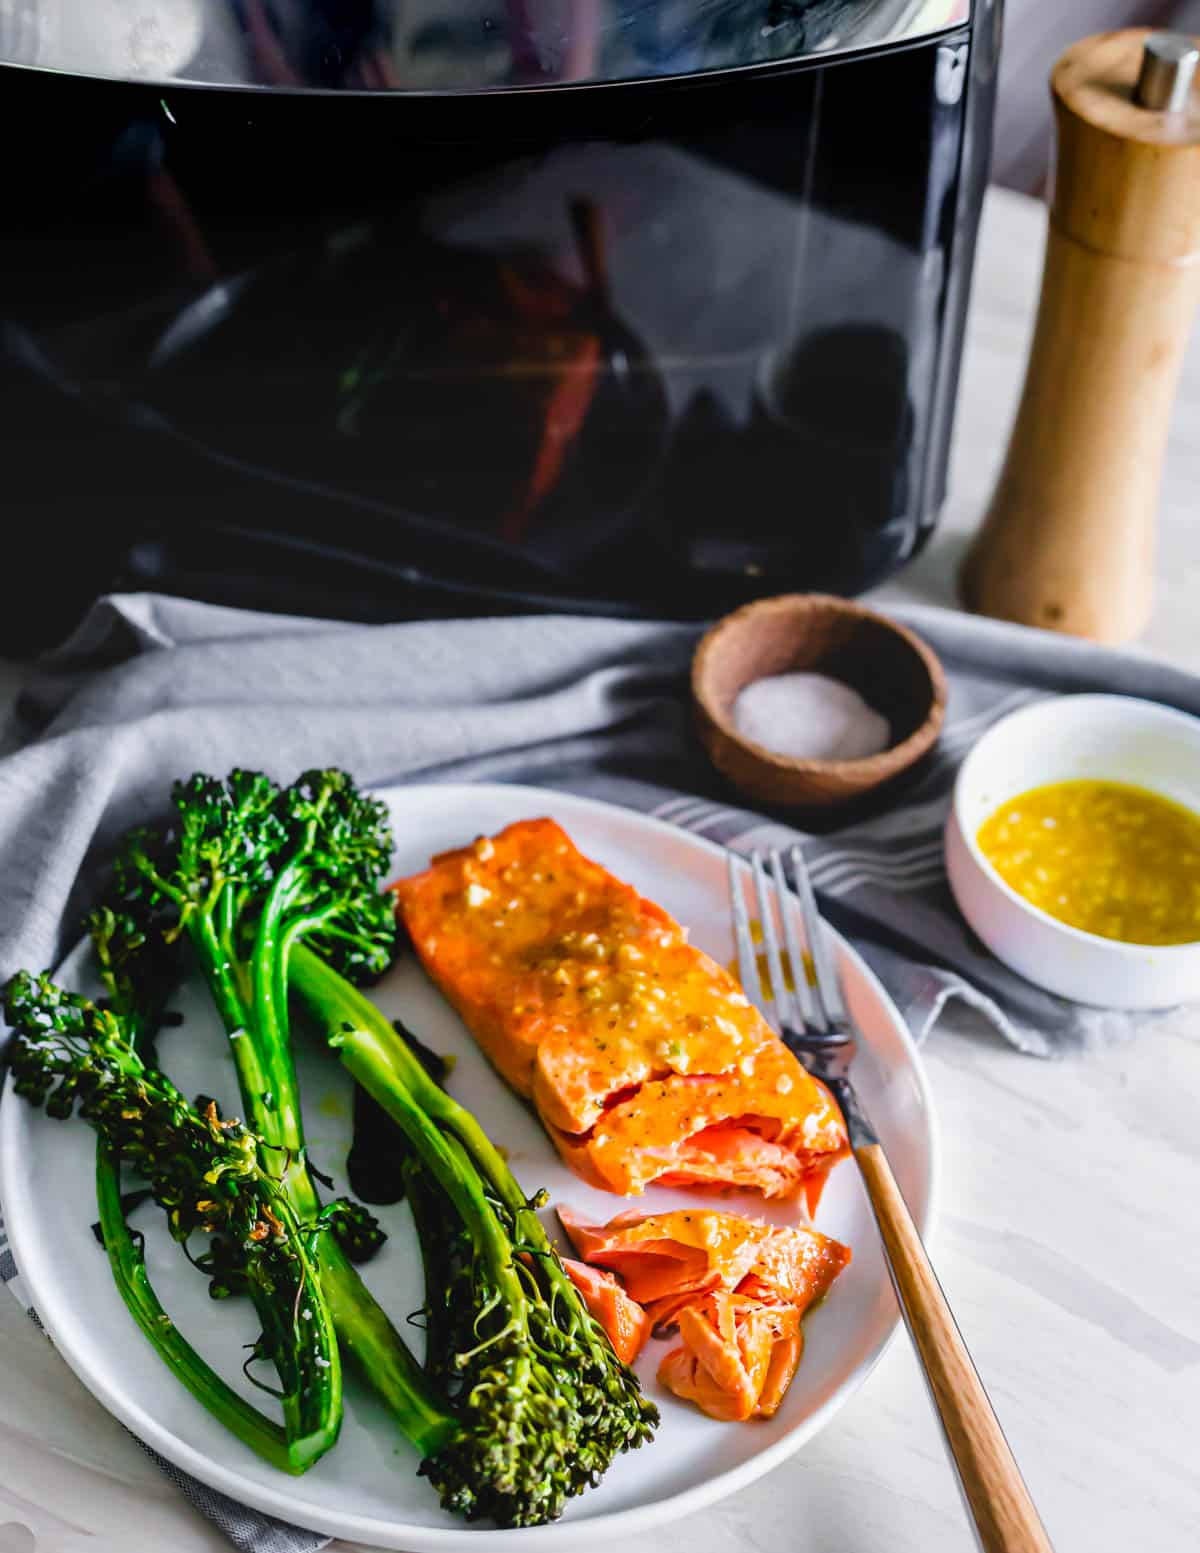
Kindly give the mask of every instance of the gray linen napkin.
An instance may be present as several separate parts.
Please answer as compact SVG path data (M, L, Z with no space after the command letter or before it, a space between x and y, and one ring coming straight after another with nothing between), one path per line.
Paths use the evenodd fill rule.
M736 848L799 839L783 818L736 808L693 738L687 704L687 669L697 633L693 626L552 617L363 626L254 614L145 594L102 599L68 643L43 660L22 702L19 746L0 762L0 974L55 965L69 946L113 839L129 823L162 814L172 778L196 769L260 768L285 781L309 765L338 764L370 786L405 780L514 780L581 792L647 811ZM918 1039L924 1036L949 998L969 1001L1019 1050L1046 1057L1133 1035L1152 1018L1085 1009L1042 993L1005 970L967 932L953 908L940 863L940 833L956 764L991 721L1025 701L1044 694L1101 689L1148 697L1200 715L1200 679L1136 656L941 610L908 608L893 611L930 641L948 669L950 694L946 729L936 754L908 789L829 834L802 838L824 910L855 942L889 989ZM328 1540L249 1511L166 1468L188 1495L246 1553L305 1553ZM0 1277L21 1297L20 1281L0 1223Z

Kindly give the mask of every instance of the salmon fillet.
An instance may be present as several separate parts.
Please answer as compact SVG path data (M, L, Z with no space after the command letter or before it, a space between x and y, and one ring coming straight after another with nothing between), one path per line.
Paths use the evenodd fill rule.
M771 1198L816 1197L831 1165L847 1151L845 1128L833 1097L799 1064L724 968L687 942L686 932L665 911L583 855L552 819L513 823L495 836L435 857L427 870L393 885L401 919L426 970L459 1013L494 1066L521 1095L531 1099L563 1158L589 1183L624 1195L640 1195L648 1183L748 1188Z
M734 1421L771 1416L781 1403L803 1353L802 1315L825 1294L852 1256L848 1247L806 1226L778 1227L716 1210L682 1210L657 1214L622 1213L605 1225L588 1224L562 1205L557 1213L578 1254L590 1263L620 1276L627 1295L642 1304L657 1336L675 1329L680 1343L661 1360L657 1376L664 1386L718 1420Z

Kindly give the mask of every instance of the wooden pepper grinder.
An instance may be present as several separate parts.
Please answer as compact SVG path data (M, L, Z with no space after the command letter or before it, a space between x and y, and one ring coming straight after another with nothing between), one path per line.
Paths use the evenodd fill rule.
M1169 418L1182 359L1200 296L1200 100L1193 90L1200 50L1190 37L1133 29L1087 38L1065 51L1050 77L1057 125L1057 159L1039 311L1024 388L1006 459L988 513L959 575L963 601L971 610L1104 641L1124 641L1143 628L1151 608L1156 505Z

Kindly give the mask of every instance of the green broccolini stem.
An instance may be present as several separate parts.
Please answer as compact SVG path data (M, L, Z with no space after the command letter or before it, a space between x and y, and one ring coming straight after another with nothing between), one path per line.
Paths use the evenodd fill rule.
M102 973L118 1010L63 991L48 980L20 972L5 985L5 1014L15 1031L12 1060L19 1093L61 1119L77 1113L94 1127L104 1145L97 1155L96 1187L113 1275L132 1315L159 1353L203 1404L210 1381L214 1387L213 1413L224 1421L231 1393L168 1324L145 1273L138 1237L132 1236L121 1214L119 1159L121 1152L145 1175L178 1243L203 1228L236 1262L264 1331L255 1356L271 1359L279 1379L287 1471L303 1472L337 1441L342 1415L341 1365L337 1337L310 1248L312 1234L300 1221L274 1173L260 1159L260 1140L236 1121L221 1121L212 1102L202 1109L190 1104L163 1074L148 1067L140 1053L159 1011L147 997L140 1008L130 1009L105 945ZM280 1452L273 1434L260 1432L254 1411L242 1408L231 1420L236 1433L275 1460Z
M229 1039L248 1124L277 1155L272 1168L283 1166L281 1188L301 1222L313 1222L321 1207L308 1167L288 1020L286 969L288 947L295 938L338 914L336 905L287 922L287 912L303 867L303 846L275 878L258 921L248 962L237 959L238 923L250 897L245 888L225 882L211 911L192 911L186 918L186 933ZM343 1351L392 1414L404 1435L425 1455L434 1454L457 1429L431 1383L378 1302L374 1299L329 1229L321 1229L313 1244L321 1291ZM144 869L166 893L178 898L155 871Z
M471 1166L459 1141L442 1133L426 1111L419 1106L387 1065L386 1053L375 1044L373 1029L354 1028L352 1032L330 1036L332 1045L341 1043L342 1060L350 1073L393 1118L458 1213L496 1289L508 1319L502 1330L481 1336L481 1342L491 1342L506 1334L528 1331L527 1296L513 1257L513 1246L485 1194L481 1178ZM323 982L326 999L330 982L338 983L356 998L366 1002L348 983L302 945L292 948L291 965L299 961L296 988L307 998L316 979ZM390 1029L382 1015L375 1011L377 1022ZM337 1030L337 1023L325 1027Z
M309 1249L283 1192L276 1208L281 1221L289 1226L299 1268L295 1297L290 1299L274 1277L264 1278L253 1260L247 1268L248 1289L285 1391L282 1401L285 1425L300 1470L314 1462L337 1442L342 1418L341 1357L336 1329L322 1277L321 1264L326 1261L332 1236L325 1231ZM334 1396L336 1405L322 1416L319 1429L310 1428L308 1421L320 1396ZM297 1328L311 1323L312 1334L323 1353L314 1359L315 1348L294 1343Z
M187 931L198 963L229 1039L248 1127L260 1137L272 1142L273 1115L267 1102L269 1083L256 1042L248 1029L249 1012L236 975L235 962L229 959L223 936L218 936L211 918L194 913L188 920Z
M281 964L282 947L279 941L284 930L284 917L297 870L295 861L281 869L267 897L258 924L250 960L251 998L250 1020L270 1088L272 1117L269 1141L287 1150L294 1160L304 1159L304 1133L298 1098L298 1086L290 1041L286 992L286 966ZM309 1192L315 1205L316 1197L309 1182ZM297 1190L304 1196L304 1190L297 1179Z
M427 1126L430 1117L454 1139L479 1168L491 1189L512 1215L519 1240L538 1256L541 1275L574 1306L578 1304L575 1290L552 1247L549 1237L516 1178L473 1115L437 1084L379 1008L302 943L289 948L289 977L294 988L317 1015L332 1044L338 1046L343 1063L361 1085L390 1113L416 1147L420 1144L401 1113L400 1093L406 1092L412 1112L426 1122L421 1133L440 1137L437 1127ZM585 1317L580 1334L598 1357L609 1346L594 1318ZM475 1173L452 1168L456 1182L465 1174L477 1184ZM439 1181L458 1204L451 1185L437 1172ZM474 1223L477 1209L464 1210L465 1222ZM494 1214L486 1213L487 1223L495 1224Z
M328 1230L322 1230L315 1247L321 1288L345 1354L393 1415L401 1431L422 1453L433 1454L456 1427L415 1358ZM319 1210L319 1200L307 1168L302 1127L294 1100L297 1088L287 1027L280 1029L280 1011L286 1020L286 1004L269 998L265 1001L275 1046L286 1055L286 1063L275 1062L270 1080L258 1058L262 1025L250 1019L248 1009L216 999L229 1035L246 1112L261 1119L260 1136L289 1155L281 1185L300 1218L311 1221ZM260 935L255 948L266 956L280 951L270 934ZM257 961L253 971L258 982L272 974ZM207 973L209 942L198 956ZM288 1095L294 1102L284 1107Z
M341 1422L340 1379L332 1373L333 1393L338 1400L331 1413L323 1409L312 1429L306 1417L313 1399L300 1397L306 1385L328 1394L331 1373L338 1362L336 1342L326 1314L318 1311L325 1351L330 1354L327 1374L303 1376L295 1365L283 1401L285 1428L262 1414L228 1386L180 1334L156 1296L146 1271L141 1239L129 1229L121 1203L121 1157L116 1150L98 1136L96 1151L96 1187L102 1239L117 1288L130 1314L171 1371L214 1416L269 1463L294 1475L301 1474L335 1443ZM124 998L117 978L102 954L102 977L112 1000L123 1013L134 1058L142 1060L162 1008L135 1007ZM266 1330L273 1327L281 1356L290 1344L274 1295L252 1286L255 1306ZM298 1234L294 1239L303 1277L316 1278L311 1261Z
M117 1288L133 1319L172 1373L211 1414L271 1465L294 1475L304 1472L315 1457L307 1451L300 1457L293 1454L284 1429L237 1394L198 1354L167 1315L151 1286L138 1240L129 1229L121 1205L118 1156L103 1142L97 1143L96 1180L99 1216L105 1249Z
M339 1341L347 1356L393 1414L404 1435L425 1455L436 1451L455 1427L421 1368L377 1301L370 1294L329 1228L322 1228L313 1238L309 1255ZM304 1222L315 1218L319 1206L303 1160L292 1159L279 1186L294 1207L297 1196L313 1205L302 1214ZM119 1208L119 1179L114 1161L97 1156L98 1191L104 1174L104 1185ZM231 1042L236 1060L253 1049L251 1039L246 1035ZM141 1280L150 1300L158 1306L143 1269ZM236 1007L230 1013L236 1029L243 1029ZM174 1334L183 1352L193 1352L178 1333ZM313 1318L324 1322L326 1316L318 1309ZM255 1419L260 1416L247 1404L241 1403ZM244 1085L243 1068L238 1064L239 1081ZM298 1466L290 1466L289 1471L304 1470ZM121 1221L125 1238L130 1233Z
M265 1041L255 1015L254 994L247 995L240 984L239 966L226 955L226 931L218 933L209 915L192 914L186 931L228 1037L248 1126L272 1149L280 1150L284 1161L283 1185L300 1220L313 1220L321 1206L308 1171L302 1125L299 1117L296 1080L286 1029L280 1033L276 1019L266 1027L273 1038ZM265 970L257 959L250 964L251 985L272 975L268 957ZM231 894L228 884L222 894L222 901ZM269 998L266 1005L274 1012L275 1007Z
M340 1046L342 1059L349 1072L391 1115L471 1231L477 1252L485 1259L512 1309L522 1310L526 1297L513 1263L512 1248L488 1202L478 1174L469 1168L455 1139L446 1137L403 1085L397 1085L385 1051L377 1045L372 1029L358 1028L331 1036L331 1044ZM331 977L342 979L299 945L293 949L293 957L303 956L305 965L310 961ZM298 973L297 989L305 996L311 984L303 970ZM382 1015L376 1017L386 1026Z
M453 1134L482 1168L486 1178L510 1212L528 1211L528 1201L514 1175L475 1118L432 1078L385 1016L369 999L304 945L297 942L289 951L289 979L297 991L320 1014L323 1027L335 1030L334 1018L343 1026L337 1040L348 1067L352 1053L364 1064L372 1064L394 1084L397 1080L409 1094L415 1107Z
M384 1311L366 1290L329 1232L321 1236L322 1283L344 1351L392 1415L406 1438L425 1456L435 1455L456 1432L457 1425Z

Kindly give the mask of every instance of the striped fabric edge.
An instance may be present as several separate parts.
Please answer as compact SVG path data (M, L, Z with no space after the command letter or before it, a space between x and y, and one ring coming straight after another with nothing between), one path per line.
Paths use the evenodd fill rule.
M939 830L900 847L890 841L839 848L820 838L822 851L808 862L814 886L835 898L867 885L881 885L905 894L937 884L944 876ZM748 828L746 812L709 802L702 805L679 806L675 799L651 809L651 817L665 821L691 833L702 834L738 853L748 852L758 846L783 845L814 839L767 820L754 820Z

